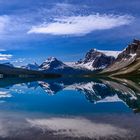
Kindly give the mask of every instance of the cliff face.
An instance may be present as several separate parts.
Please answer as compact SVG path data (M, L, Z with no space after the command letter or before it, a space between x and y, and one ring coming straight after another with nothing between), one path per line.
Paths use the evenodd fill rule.
M123 52L119 54L116 60L117 61L119 61L125 58L128 59L134 56L136 56L136 58L140 57L140 41L138 40L136 40L134 39L132 44L129 44L128 46Z
M114 62L114 63L104 70L103 69L103 73L106 72L116 72L112 75L120 74L124 74L135 73L133 72L139 73L140 65L140 40L138 40L134 39L132 44L129 44L126 49L123 50L118 56Z
M101 52L95 49L91 49L88 53L87 51L87 54L86 54L84 59L77 62L76 64L82 67L82 66L90 70L98 69L102 69L105 68L110 65L115 61L115 57L111 56L108 56Z

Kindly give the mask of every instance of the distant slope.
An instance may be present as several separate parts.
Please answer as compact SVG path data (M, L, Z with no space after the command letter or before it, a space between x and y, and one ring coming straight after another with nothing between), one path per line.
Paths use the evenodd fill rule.
M20 68L31 70L39 70L39 65L35 63L33 64L29 64L25 66L23 66Z
M60 75L49 74L38 71L30 70L19 68L12 67L7 65L1 64L0 65L0 74L2 74L6 76L6 75L11 76L26 77L26 76L29 77L38 77L36 76L41 77L56 77Z

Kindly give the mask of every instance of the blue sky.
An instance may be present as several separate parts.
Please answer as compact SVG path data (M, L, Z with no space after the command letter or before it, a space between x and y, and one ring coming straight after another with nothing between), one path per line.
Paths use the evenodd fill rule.
M23 65L27 63L31 63L36 62L40 64L43 61L48 57L53 56L63 61L74 61L78 60L83 57L88 50L92 48L95 48L103 50L122 50L129 43L135 38L140 38L140 0L126 0L122 2L122 0L27 0L11 0L13 1L5 0L0 0L0 62L2 63L8 61L12 62L16 65Z

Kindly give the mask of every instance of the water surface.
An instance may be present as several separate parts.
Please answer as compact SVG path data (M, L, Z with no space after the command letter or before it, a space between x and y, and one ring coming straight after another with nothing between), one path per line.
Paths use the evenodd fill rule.
M45 79L28 79L6 78L4 79L0 79L0 139L3 140L27 140L33 139L42 140L47 139L51 140L80 139L113 140L111 139L118 140L139 140L140 138L139 129L140 131L140 117L139 113L140 107L140 79L105 79L83 78L62 78L49 80Z

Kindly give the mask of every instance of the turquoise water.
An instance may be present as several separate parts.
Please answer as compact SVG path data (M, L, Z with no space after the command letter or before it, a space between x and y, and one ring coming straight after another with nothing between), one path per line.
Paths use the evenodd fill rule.
M62 78L49 80L45 79L21 79L8 78L4 79L0 79L0 139L28 139L38 139L42 140L47 139L92 139L129 139L139 139L139 133L136 131L139 127L138 123L140 122L139 116L140 104L140 91L139 80L113 79L104 79L82 78ZM129 133L130 129L133 134ZM101 133L97 133L100 131L101 129ZM83 126L87 125L87 127Z

